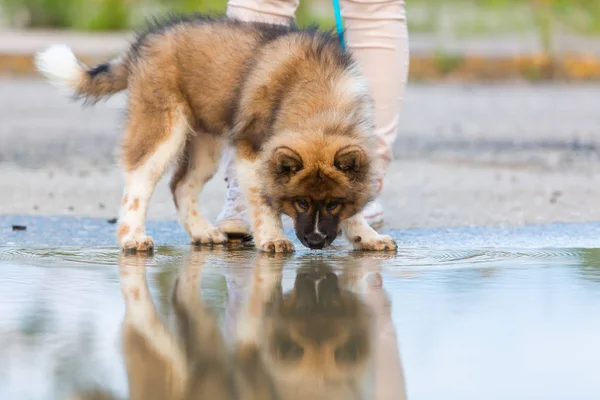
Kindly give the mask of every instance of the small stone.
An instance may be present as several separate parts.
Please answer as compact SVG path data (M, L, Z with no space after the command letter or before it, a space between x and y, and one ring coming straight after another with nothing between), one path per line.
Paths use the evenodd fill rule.
M98 206L100 209L105 209L105 204L103 203L99 203Z
M28 228L26 226L20 225L12 225L12 230L15 231L24 231Z
M68 209L70 211L74 211L74 207L73 206L69 206Z
M34 205L33 208L36 212L39 208L38 205Z
M116 223L118 219L116 218L110 218L112 219L108 219L107 222L110 224L116 224Z

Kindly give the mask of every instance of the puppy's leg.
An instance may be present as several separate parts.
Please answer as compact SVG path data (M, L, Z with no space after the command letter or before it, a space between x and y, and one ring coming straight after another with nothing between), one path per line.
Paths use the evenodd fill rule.
M342 229L344 234L347 239L353 246L357 250L371 250L375 251L390 250L396 250L397 246L393 239L388 235L382 235L376 232L366 221L362 212L360 212L350 218L349 218L342 222Z
M149 110L150 106L144 103L136 108L132 107L123 145L123 163L125 167L125 180L126 184L122 201L117 232L117 240L122 249L134 251L151 251L154 246L152 239L145 234L145 221L149 201L157 183L171 162L179 156L184 146L189 130L188 119L183 107L176 107L171 110Z
M181 224L189 234L194 244L226 243L227 239L226 235L210 223L201 213L198 203L198 198L204 186L212 177L217 169L223 144L220 138L210 135L200 133L190 139L186 146L185 155L179 162L177 169L171 181L171 189Z
M287 239L283 230L283 226L280 214L267 204L261 193L259 184L260 180L257 173L258 161L256 160L252 161L236 154L236 167L239 177L239 181L247 199L250 213L255 244L260 251L275 253L294 252L294 247L291 241Z

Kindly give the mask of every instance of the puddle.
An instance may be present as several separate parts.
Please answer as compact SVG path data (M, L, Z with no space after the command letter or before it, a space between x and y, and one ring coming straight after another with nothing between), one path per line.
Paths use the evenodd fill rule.
M13 245L0 247L0 399L108 399L135 398L188 399L280 398L291 399L597 399L600 393L598 370L600 353L600 249L576 247L469 247L464 246L402 247L395 256L353 253L346 251L299 252L289 257L261 255L247 249L195 249L183 245L159 247L153 257L121 256L115 247L38 247Z

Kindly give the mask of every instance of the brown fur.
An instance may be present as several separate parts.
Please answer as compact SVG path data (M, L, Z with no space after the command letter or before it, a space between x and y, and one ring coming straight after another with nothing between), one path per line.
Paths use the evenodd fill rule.
M209 399L218 400L275 400L279 398L271 376L255 349L240 348L236 351L229 351L222 336L216 316L203 300L200 289L202 271L206 252L192 250L181 265L173 288L170 310L176 326L167 326L160 318L151 298L145 275L146 259L139 256L121 256L119 260L122 293L126 308L122 332L122 348L126 367L129 392L128 399L185 400ZM116 399L112 394L99 387L93 389L78 391L70 400L111 400Z
M302 243L312 248L328 244L336 238L340 222L357 214L375 194L372 174L373 132L372 99L353 59L342 51L335 35L283 26L241 22L225 18L215 20L195 15L156 22L140 35L127 53L118 60L81 72L86 77L79 80L74 92L93 100L128 87L129 91L128 117L122 145L122 164L127 173L143 172L148 186L152 189L169 164L174 162L178 165L170 185L176 205L180 209L175 193L189 171L190 145L209 136L228 138L236 150L238 159L253 163L258 182L245 182L261 194L251 202L255 240L262 250L285 251L293 248L290 242L261 225L275 223L264 215L264 206L271 207L273 215L288 214L296 224L296 234ZM301 197L316 203L312 214L299 215L292 203ZM119 240L122 246L147 247L150 240L142 229L142 236ZM291 168L277 153L286 147L296 154L297 169ZM308 226L314 221L317 233L324 231L319 243L312 245ZM333 210L332 201L341 203L322 225L318 225L320 211ZM192 238L201 243L223 239L209 227L209 237ZM145 215L151 190L146 188L138 215ZM161 145L169 143L164 157L155 157ZM132 212L138 211L138 203L122 205ZM188 211L180 218L201 218ZM206 177L201 184L213 174L205 170ZM146 168L153 156L152 167ZM203 160L194 160L196 166Z
M298 270L293 289L282 294L281 279L282 266L276 261L265 259L266 255L258 258L244 311L239 323L256 327L254 345L270 371L282 397L289 400L318 399L346 400L372 398L368 395L372 389L370 381L373 360L374 320L369 308L356 293L350 291L326 263L313 260L307 262Z

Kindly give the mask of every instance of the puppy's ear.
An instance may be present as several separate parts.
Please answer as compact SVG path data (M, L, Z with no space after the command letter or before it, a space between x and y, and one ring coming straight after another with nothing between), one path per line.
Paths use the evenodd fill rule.
M275 149L272 158L272 164L274 165L276 173L279 178L289 178L296 173L303 169L303 164L302 159L297 152L286 146L282 146Z
M368 166L368 161L366 153L360 146L354 145L349 145L338 150L334 157L334 166L341 171L345 172L345 173L354 177L360 176Z

